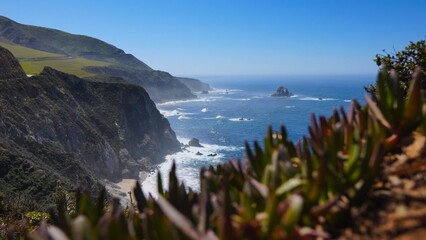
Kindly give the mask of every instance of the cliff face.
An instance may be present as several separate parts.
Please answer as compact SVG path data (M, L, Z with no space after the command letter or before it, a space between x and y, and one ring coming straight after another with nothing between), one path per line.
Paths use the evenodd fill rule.
M19 63L8 50L5 49L0 47L0 79L12 79L23 78L27 77L23 70Z
M106 178L112 180L124 177L137 177L140 170L151 164L161 162L165 155L180 150L180 144L177 139L167 120L159 112L145 90L141 87L127 84L90 82L46 67L40 75L29 78L18 79L0 80L0 165L10 162L12 165L18 159L22 164L26 163L33 172L42 169L43 176L51 174L53 179L58 179L76 184L80 183L85 186L91 187L100 179ZM5 181L5 176L13 176L14 167L7 164L9 170L4 172L0 171L0 180L13 185L10 181ZM8 55L1 54L0 59L10 60ZM13 188L25 188L17 183Z

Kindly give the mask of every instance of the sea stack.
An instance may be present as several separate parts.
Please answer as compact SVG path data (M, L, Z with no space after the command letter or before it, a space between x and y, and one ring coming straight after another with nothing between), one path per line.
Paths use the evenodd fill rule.
M286 88L282 86L281 86L276 90L277 91L270 96L275 97L288 97L293 96L293 93L289 92L290 91Z
M199 143L199 139L195 138L192 138L188 143L189 146L194 147L204 147Z

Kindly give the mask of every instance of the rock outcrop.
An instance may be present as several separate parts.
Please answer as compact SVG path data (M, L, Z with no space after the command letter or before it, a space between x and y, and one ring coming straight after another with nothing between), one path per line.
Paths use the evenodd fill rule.
M5 49L0 47L0 80L4 80L21 78L25 78L27 76L26 75L19 63L8 50Z
M282 86L280 86L276 91L275 93L270 96L275 97L289 97L294 95L286 88Z
M87 187L98 186L99 179L115 180L124 177L138 178L139 171L153 164L161 162L166 155L180 150L180 145L169 123L157 109L147 93L142 87L128 84L91 82L46 67L40 75L27 78L21 78L0 82L0 184L5 176L15 176L15 166L6 164L7 168L3 168L5 162L26 164L28 169L38 174L38 178L48 178L50 182L58 180L77 186L81 184ZM25 189L28 184L6 181L14 189ZM15 60L2 49L1 48L0 59L7 62ZM6 72L18 71L8 68ZM41 184L40 189L46 189ZM1 163L3 155L5 160ZM33 179L27 181L40 181Z
M188 143L189 146L196 147L204 147L199 143L199 139L195 138L192 138Z

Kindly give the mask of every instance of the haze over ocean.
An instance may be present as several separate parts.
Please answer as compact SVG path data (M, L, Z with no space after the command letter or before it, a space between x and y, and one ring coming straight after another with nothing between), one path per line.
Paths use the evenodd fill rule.
M296 140L308 134L308 124L311 114L330 116L333 109L342 106L347 110L353 98L363 103L365 92L363 87L375 81L375 75L323 76L270 76L266 77L242 76L206 77L200 79L210 84L215 89L207 94L198 93L198 99L162 103L157 105L160 111L170 122L180 141L186 145L191 138L198 138L205 148L188 147L183 151L167 157L167 161L158 166L164 182L168 181L166 177L174 160L177 165L177 175L189 187L195 190L199 190L199 171L202 166L216 165L231 159L243 159L245 154L244 141L248 141L252 145L254 140L262 142L268 125L272 126L274 130L278 131L281 125L286 125L290 140ZM157 174L153 172L142 184L145 193L152 192L156 195L156 182ZM274 98L269 96L280 86L285 86L293 93L293 97ZM197 151L204 155L196 155ZM218 154L215 156L207 156L210 154Z

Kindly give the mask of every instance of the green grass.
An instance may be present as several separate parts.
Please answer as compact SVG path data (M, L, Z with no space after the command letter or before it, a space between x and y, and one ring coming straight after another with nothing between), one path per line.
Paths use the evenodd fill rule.
M0 41L0 46L1 46L11 51L14 56L19 59L22 58L36 58L55 57L61 57L65 56L63 55L41 51L21 46Z
M38 74L42 71L45 66L49 66L53 68L67 73L76 75L82 78L97 75L83 70L84 67L91 66L107 66L112 64L106 62L86 59L81 57L77 57L68 59L63 59L67 56L33 49L13 44L0 41L0 46L5 48L12 52L12 53L19 61L26 74L30 75L34 75ZM43 58L49 58L44 60Z
M67 73L76 75L82 78L96 75L97 74L90 73L82 69L83 67L92 66L106 66L110 65L110 63L82 58L80 57L70 59L62 60L54 60L32 61L21 61L20 63L26 73L33 75L38 74L42 71L45 66L49 66L60 71Z

